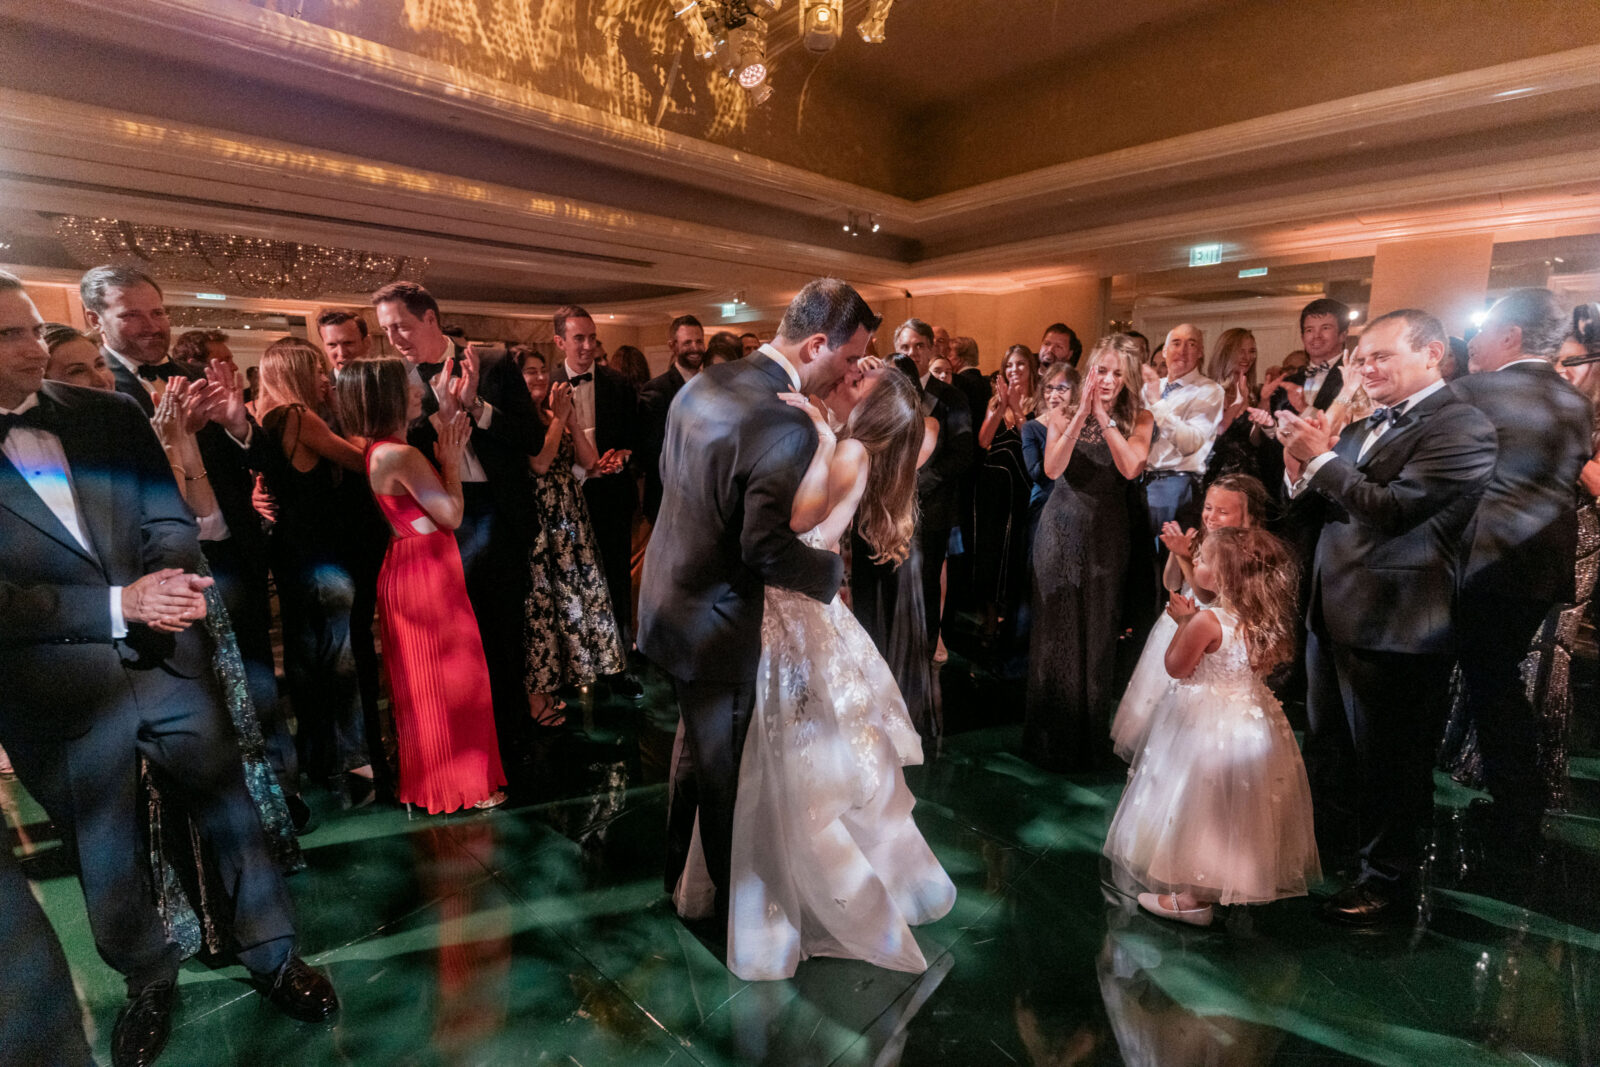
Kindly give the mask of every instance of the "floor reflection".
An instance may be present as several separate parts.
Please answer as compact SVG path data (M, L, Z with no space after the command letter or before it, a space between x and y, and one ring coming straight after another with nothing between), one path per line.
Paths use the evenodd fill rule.
M719 932L679 922L662 888L666 772L675 721L664 679L648 675L643 707L577 697L572 730L545 738L528 766L531 786L502 810L435 818L376 807L346 812L319 800L316 829L303 841L309 869L291 879L305 954L334 977L346 1009L334 1028L299 1028L262 1008L234 970L185 965L183 1016L163 1064L498 1064L825 1065L1243 1065L1600 1063L1600 760L1574 759L1576 812L1549 820L1543 840L1514 858L1485 846L1470 813L1471 795L1441 779L1438 832L1428 873L1432 888L1416 925L1372 936L1345 934L1318 922L1310 899L1237 910L1209 930L1173 926L1143 914L1105 881L1098 850L1122 786L1116 776L1068 779L1039 772L1020 759L1011 691L991 677L972 678L956 654L945 668L947 740L938 759L909 773L919 827L959 888L953 913L916 933L931 968L921 976L882 971L853 961L813 958L788 982L745 984L723 967ZM0 798L17 852L63 943L101 1061L123 990L90 943L80 893L54 829L17 785L0 781Z

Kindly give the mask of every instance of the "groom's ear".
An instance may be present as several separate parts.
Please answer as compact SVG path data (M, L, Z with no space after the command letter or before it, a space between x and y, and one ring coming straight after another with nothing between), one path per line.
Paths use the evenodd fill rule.
M807 337L801 346L800 353L802 360L807 363L816 361L827 346L827 334L818 332Z

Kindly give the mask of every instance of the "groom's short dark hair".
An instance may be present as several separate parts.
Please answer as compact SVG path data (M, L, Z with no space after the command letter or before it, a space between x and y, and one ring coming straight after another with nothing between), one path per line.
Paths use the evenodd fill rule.
M881 316L874 313L855 289L841 279L823 278L808 283L792 300L778 328L778 335L789 341L799 341L818 333L824 334L830 347L837 348L848 342L859 328L865 328L869 334L876 331L881 322Z

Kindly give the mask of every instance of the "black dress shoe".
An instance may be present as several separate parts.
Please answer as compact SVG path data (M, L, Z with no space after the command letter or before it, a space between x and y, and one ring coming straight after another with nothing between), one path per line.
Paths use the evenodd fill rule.
M608 685L612 694L621 699L637 702L643 700L644 692L641 684L630 672L624 672L607 678Z
M330 981L298 957L292 955L274 974L253 974L253 982L262 996L292 1018L306 1022L315 1022L327 1019L338 1010L339 1003L337 995Z
M1391 890L1383 889L1371 881L1356 883L1346 887L1324 902L1321 911L1323 918L1340 925L1362 928L1373 927L1405 919L1405 909L1402 897Z
M133 993L115 1021L111 1043L113 1067L147 1067L154 1062L166 1045L171 1032L171 1020L177 997L175 982L171 980L157 980Z

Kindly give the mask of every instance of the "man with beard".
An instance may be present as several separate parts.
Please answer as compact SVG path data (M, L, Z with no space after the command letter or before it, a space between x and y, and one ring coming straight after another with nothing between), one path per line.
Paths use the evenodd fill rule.
M229 397L225 408L196 435L204 465L202 476L208 479L218 504L218 514L201 518L199 534L201 547L233 624L245 670L247 686L267 743L269 758L287 796L298 829L304 826L310 813L298 795L298 762L280 704L270 636L271 619L266 535L252 499L258 462L249 451L263 443L239 396ZM79 285L88 325L99 332L116 391L133 398L147 417L153 416L156 395L167 378L194 376L169 358L171 326L161 289L150 277L130 267L100 266L87 271Z
M646 517L654 524L658 516L662 495L662 476L659 467L669 408L678 391L701 370L705 352L704 329L693 315L684 315L673 320L669 327L669 344L672 360L667 371L649 381L640 391L640 411L643 423L637 464L643 469L645 481L643 506ZM758 345L744 349L747 357Z

